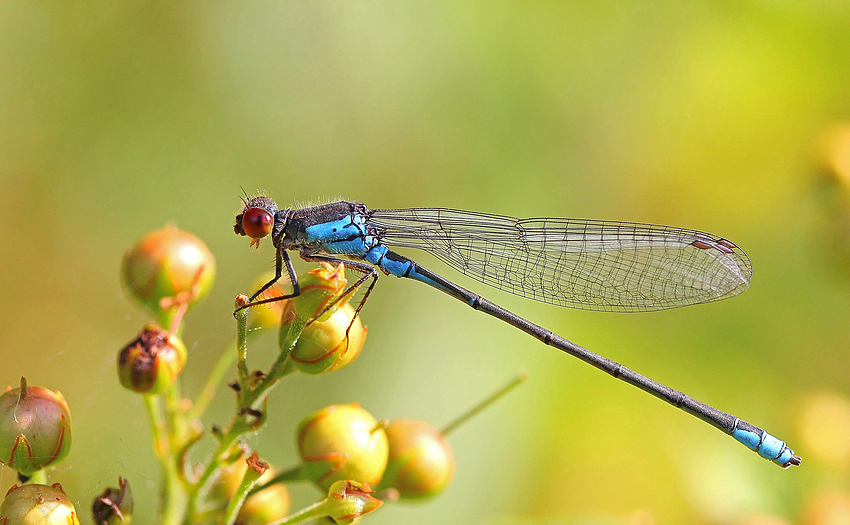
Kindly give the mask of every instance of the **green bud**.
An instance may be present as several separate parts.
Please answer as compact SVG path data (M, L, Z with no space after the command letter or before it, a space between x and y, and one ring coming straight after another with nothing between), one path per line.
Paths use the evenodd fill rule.
M119 380L124 387L138 393L155 395L161 393L171 386L180 374L185 364L187 356L186 348L179 337L164 330L154 323L149 323L143 329L137 338L130 342L119 354L118 363Z
M203 242L192 234L179 230L173 226L168 226L161 230L155 231L140 239L132 249L125 255L121 273L124 286L132 297L156 314L180 304L188 304L196 302L208 294L212 286L215 275L215 259Z
M305 326L290 355L290 359L299 371L309 374L319 374L343 368L352 362L359 354L363 346L367 332L361 321L359 316L355 317L355 309L351 304L347 303L336 310L330 318L323 322L317 321ZM291 311L293 307L288 307L282 323L280 341L284 338L294 318ZM346 340L346 331L350 326L348 337Z
M384 503L373 496L368 484L350 480L341 480L332 484L328 493L328 497L324 506L325 511L337 524L346 525L353 523L355 519L379 508Z
M397 489L401 498L411 499L431 497L443 491L453 476L455 466L452 451L447 441L438 430L426 422L410 420L396 420L387 425L386 432L389 444L389 460L381 487L391 487Z
M70 413L68 405L61 393L35 386L28 386L22 376L20 388L9 389L0 396L0 462L26 476L61 460L68 454L71 444Z
M95 525L127 525L131 522L134 506L134 502L131 489L129 483L126 479L119 477L119 488L108 488L98 497L94 499L92 506L92 514Z
M383 422L379 423L372 415L355 404L328 406L310 415L301 422L297 431L297 444L302 463L301 468L303 477L313 482L323 490L327 490L334 481L352 479L375 486L380 480L387 464L388 445Z
M8 491L0 509L0 524L9 525L80 525L74 506L64 493L60 485L56 483L51 486L36 484L27 484L19 487L15 485Z
M319 321L326 321L340 305L343 301L337 302L328 312L324 311L346 289L347 281L342 263L336 267L328 263L322 262L320 267L312 269L299 277L299 282L301 294L293 300L295 312L302 317Z

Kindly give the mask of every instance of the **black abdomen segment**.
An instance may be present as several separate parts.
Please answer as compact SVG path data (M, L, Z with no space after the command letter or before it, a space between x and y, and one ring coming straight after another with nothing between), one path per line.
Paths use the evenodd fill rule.
M480 296L449 281L402 256L388 250L384 259L391 256L397 264L404 265L405 271L398 277L406 277L423 282L465 302L473 308L484 312L513 326L533 336L546 344L573 356L686 412L712 425L730 435L762 456L786 468L792 465L799 465L801 461L786 444L763 430L740 419L696 400L676 390L661 384L622 365L584 348L489 301ZM753 444L754 436L760 438Z

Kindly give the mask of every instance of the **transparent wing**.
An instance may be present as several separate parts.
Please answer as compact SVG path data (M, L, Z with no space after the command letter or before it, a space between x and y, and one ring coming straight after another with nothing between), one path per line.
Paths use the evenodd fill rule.
M748 287L753 272L749 257L732 242L711 234L680 228L647 224L597 220L545 218L523 219L442 208L372 209L366 225L375 228L383 243L391 247L414 248L425 250L463 274L484 283L520 296L552 304L590 310L628 312L659 310L713 301L739 294Z

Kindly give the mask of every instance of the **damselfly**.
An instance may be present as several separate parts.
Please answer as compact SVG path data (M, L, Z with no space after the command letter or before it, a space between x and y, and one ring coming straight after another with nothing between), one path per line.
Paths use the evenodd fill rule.
M300 291L288 250L297 250L302 260L341 263L364 274L351 289L372 279L363 296L366 300L380 273L422 281L541 340L663 400L719 428L765 458L785 467L801 464L801 459L782 441L755 426L705 404L575 344L455 284L387 247L423 249L459 272L485 284L525 297L551 304L598 311L637 312L666 309L714 301L739 294L748 287L753 271L748 257L737 245L721 237L690 229L626 222L547 218L524 219L442 208L369 209L363 204L344 201L295 209L279 209L274 201L264 196L246 200L233 228L237 234L250 236L256 242L270 234L276 250L276 277L251 296L253 304L298 296ZM283 276L284 268L293 284L293 293L264 301L253 300Z

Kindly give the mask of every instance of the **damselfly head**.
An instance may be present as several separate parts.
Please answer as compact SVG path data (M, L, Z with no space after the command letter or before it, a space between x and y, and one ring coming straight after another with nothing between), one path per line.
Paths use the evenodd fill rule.
M270 198L259 196L250 199L244 202L242 211L236 217L234 226L234 230L237 234L252 237L251 246L258 246L259 240L270 234L273 228L275 215L278 210L276 203Z

